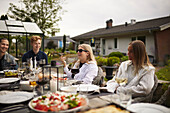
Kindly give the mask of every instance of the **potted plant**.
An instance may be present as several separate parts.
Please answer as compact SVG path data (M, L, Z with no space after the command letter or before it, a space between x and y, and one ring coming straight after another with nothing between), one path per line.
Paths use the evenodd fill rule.
M106 74L106 78L109 80L113 78L113 70L118 68L116 67L118 66L114 66L114 64L119 63L120 63L120 59L117 57L109 57L108 59L107 57L106 65L102 67L105 68Z

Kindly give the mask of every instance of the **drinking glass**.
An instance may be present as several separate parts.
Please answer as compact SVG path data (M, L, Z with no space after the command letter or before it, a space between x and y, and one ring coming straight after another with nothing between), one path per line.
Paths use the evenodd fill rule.
M119 93L119 98L120 104L121 106L126 108L131 104L132 96L130 92L121 93L123 92Z
M35 75L35 73L31 73L29 76L29 83L30 87L33 87L33 92L34 96L37 95L35 87L37 86L38 76Z
M91 95L87 93L89 93L89 87L91 87L87 84L79 84L78 86L79 94L89 96L87 95Z
M116 77L115 80L120 86L126 85L128 81L129 80L125 77Z
M40 59L39 64L40 67L42 67L46 64L46 60L44 59Z

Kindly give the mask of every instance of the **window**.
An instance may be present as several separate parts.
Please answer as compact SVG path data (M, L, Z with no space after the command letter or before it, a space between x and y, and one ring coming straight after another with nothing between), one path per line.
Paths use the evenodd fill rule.
M145 45L145 36L138 36L138 40L144 41L143 42Z
M102 43L103 47L102 46L103 51L103 55L105 55L105 39L102 39Z
M146 37L144 36L139 36L137 37L132 37L131 39L132 41L139 40L143 41L145 45Z
M136 37L132 37L132 41L136 40Z
M117 48L117 38L114 38L114 48Z
M84 42L85 41L80 41L80 44L83 44Z

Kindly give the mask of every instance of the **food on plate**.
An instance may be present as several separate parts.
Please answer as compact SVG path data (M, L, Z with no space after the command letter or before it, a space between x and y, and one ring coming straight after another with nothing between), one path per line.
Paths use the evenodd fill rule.
M110 106L106 106L101 108L92 109L88 111L82 112L85 113L131 113L129 111L125 110L123 110L119 108L114 105L108 105Z
M8 77L13 76L11 77L16 76L17 78L18 74L19 73L15 72L7 71L9 72L5 72L5 76Z
M34 99L30 101L29 105L34 109L40 111L45 111L43 112L52 111L57 111L73 109L78 107L83 106L87 104L86 98L83 96L78 94L74 94L61 92L55 92L57 93L52 93L48 94L35 98Z

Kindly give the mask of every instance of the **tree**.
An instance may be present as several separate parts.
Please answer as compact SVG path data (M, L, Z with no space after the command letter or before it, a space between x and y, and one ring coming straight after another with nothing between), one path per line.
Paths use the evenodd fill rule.
M6 14L5 16L3 15L2 14L0 20L8 20L8 16Z
M61 20L61 16L65 11L63 9L61 5L63 4L64 0L22 0L21 3L24 4L24 8L21 9L12 3L10 3L10 6L8 10L8 16L13 19L18 20L30 22L30 21L33 22L37 23L37 24L44 33L52 34L50 33L55 32L59 32L60 29L56 27L58 27L58 26L57 22Z

